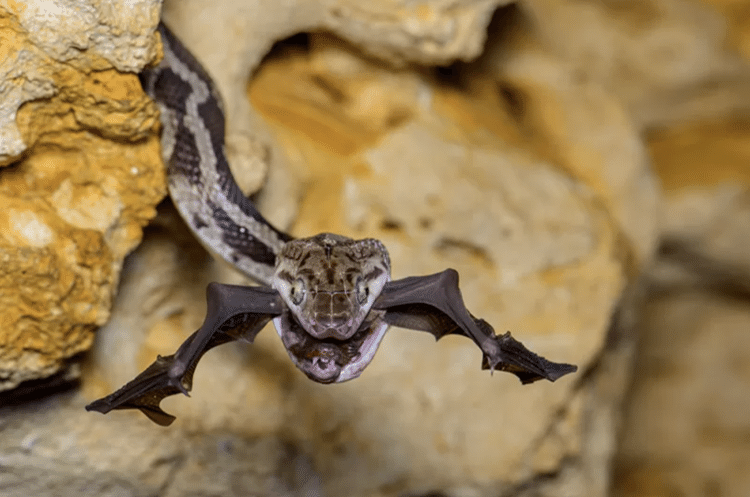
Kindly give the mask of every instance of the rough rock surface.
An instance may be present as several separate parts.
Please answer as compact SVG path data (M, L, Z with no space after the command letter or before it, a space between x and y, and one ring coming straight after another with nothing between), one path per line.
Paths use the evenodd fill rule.
M263 187L259 205L277 225L302 236L324 231L382 238L392 254L395 278L456 267L469 309L549 358L579 364L580 374L523 388L513 376L480 371L480 351L460 336L440 340L405 330L390 330L373 363L357 381L327 386L311 382L293 367L273 330L264 330L253 345L233 344L217 348L200 361L191 398L169 398L163 406L179 418L168 430L153 425L139 413L116 412L105 417L83 411L83 405L130 380L158 354L169 354L203 321L205 284L210 281L243 282L240 276L209 258L165 204L137 250L126 261L111 318L108 311L124 255L136 244L163 191L153 105L144 97L132 72L157 57L158 47L150 33L157 21L158 2L128 2L128 9L81 1L0 3L0 25L13 57L0 59L4 96L0 114L0 150L9 166L0 171L1 224L3 330L0 357L8 367L6 386L56 372L65 358L90 346L93 326L105 323L82 367L82 389L25 403L30 388L0 397L1 465L0 487L14 495L353 495L382 496L427 495L472 496L607 495L620 415L642 300L637 275L648 265L660 234L661 190L652 172L644 130L649 126L746 106L746 63L722 44L721 12L693 2L589 2L453 0L374 2L346 1L213 2L167 1L163 17L214 76L228 108L228 145L233 169L246 192ZM716 80L714 98L704 98L703 85ZM26 26L42 26L29 36Z
M573 66L577 79L596 82L618 97L636 126L660 126L684 119L712 117L723 112L748 111L746 95L750 89L748 67L729 43L738 36L731 36L727 26L741 23L744 16L741 11L746 2L717 0L699 1L671 0L655 0L632 2L587 0L576 2L561 0L530 0L524 3L532 14L541 38ZM575 25L587 27L570 36L570 28Z
M623 443L617 459L614 491L619 496L651 495L655 496L746 495L749 487L750 454L745 435L750 428L746 413L750 407L747 394L750 383L750 345L747 332L750 327L750 214L750 120L733 116L718 116L651 133L649 139L656 167L667 192L665 230L667 238L657 265L650 274L650 292L643 312L644 324L637 362L637 370L623 427Z
M159 114L140 88L135 72L156 56L157 44L142 19L157 20L158 11L154 2L134 2L130 19L82 1L76 7L70 2L2 2L0 6L0 165L6 166L0 171L0 334L0 390L11 389L23 381L48 377L66 367L71 357L90 348L96 328L107 321L123 257L141 240L141 229L154 214L154 205L164 194L164 173L159 158L159 145L153 134Z

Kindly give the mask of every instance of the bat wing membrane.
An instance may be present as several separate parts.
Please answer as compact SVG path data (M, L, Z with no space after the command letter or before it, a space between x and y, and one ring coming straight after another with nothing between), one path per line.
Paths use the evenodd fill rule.
M158 356L156 361L134 379L115 392L86 406L86 410L106 413L114 409L138 409L158 425L167 426L173 422L175 417L163 411L158 405L165 397L179 393L187 394L191 390L193 374L198 362L205 352L216 346L239 339L252 342L257 334L270 319L281 313L283 304L277 292L269 287L253 287L210 283L207 288L207 314L202 326L187 339L174 354L166 357Z
M179 393L187 394L191 390L193 374L198 362L205 352L216 346L235 340L253 341L256 335L269 320L281 314L284 304L276 290L266 287L253 287L210 283L207 289L207 316L202 326L187 339L172 356L157 357L156 361L134 379L115 392L86 406L86 410L106 413L114 409L138 409L156 423L166 427L176 418L160 409L160 403L165 397ZM382 318L389 325L429 332L437 339L449 334L463 335L473 340L483 352L482 368L509 372L517 376L523 384L543 379L553 381L578 369L574 365L552 362L530 351L508 333L497 335L489 323L472 315L465 307L458 285L458 274L454 269L449 269L432 275L405 278L388 282L371 308L386 312Z
M458 285L458 273L451 268L439 273L426 276L409 277L388 282L372 308L385 311L384 321L391 325L432 333L438 339L448 334L460 334L472 339L483 352L482 368L509 372L517 376L522 383L530 383L542 379L552 381L577 370L576 366L563 363L554 363L528 350L524 345L513 338L509 331L503 335L496 335L491 325L485 321L475 317L466 309Z

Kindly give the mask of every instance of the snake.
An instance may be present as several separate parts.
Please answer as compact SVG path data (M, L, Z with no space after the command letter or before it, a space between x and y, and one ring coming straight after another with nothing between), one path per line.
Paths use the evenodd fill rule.
M384 286L391 278L391 266L388 252L383 243L373 238L357 240L328 232L299 240L278 229L265 219L239 187L231 171L225 149L225 114L221 96L207 71L163 22L157 27L163 44L163 59L155 66L138 74L143 88L160 108L162 156L167 166L169 194L185 223L206 248L258 283L277 289L298 324L314 339L348 340L358 331ZM383 335L383 329L360 350L362 361L372 357ZM281 339L289 337L293 323L280 317L275 323ZM350 374L339 374L336 381L344 381L361 372L365 364L355 364ZM296 364L298 358L289 352Z

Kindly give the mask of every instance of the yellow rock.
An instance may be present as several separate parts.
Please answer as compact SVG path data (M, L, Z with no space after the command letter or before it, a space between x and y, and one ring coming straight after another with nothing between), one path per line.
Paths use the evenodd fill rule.
M0 162L6 166L0 171L0 253L2 257L0 272L0 379L0 391L14 387L21 381L47 377L66 367L66 360L90 347L96 327L107 322L123 259L140 241L143 227L155 213L155 206L165 193L159 143L154 133L158 114L152 102L143 94L135 74L124 73L112 67L106 56L115 56L119 49L87 45L93 32L101 30L101 26L72 21L66 36L52 37L55 28L37 5L14 4L16 12L0 9L1 68L6 75L2 92L5 114L0 117ZM155 56L155 46L142 25L145 52ZM131 64L144 64L147 60L133 50L129 57ZM129 62L118 60L119 66L127 66Z

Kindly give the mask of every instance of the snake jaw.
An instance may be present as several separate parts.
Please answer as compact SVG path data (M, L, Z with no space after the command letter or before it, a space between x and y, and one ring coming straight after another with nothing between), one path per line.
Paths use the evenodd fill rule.
M272 321L293 363L312 380L321 383L338 383L357 378L372 360L389 325L382 319L384 311L373 310L353 336L343 341L332 339L319 340L310 335L296 320L288 308Z
M390 278L390 264L387 252L381 243L372 239L354 240L343 236L324 233L313 237L287 242L278 255L272 285L279 293L286 305L286 312L274 320L277 331L295 364L312 379L322 383L339 382L357 377L371 360L388 326L378 319L379 313L370 309Z

